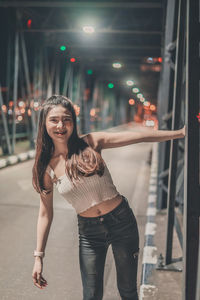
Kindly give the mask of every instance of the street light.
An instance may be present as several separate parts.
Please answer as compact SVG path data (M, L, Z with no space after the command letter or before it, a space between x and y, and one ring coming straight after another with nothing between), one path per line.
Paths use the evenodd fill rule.
M128 86L133 86L134 85L134 81L132 80L127 80L126 83Z
M95 32L95 30L93 26L83 26L83 31L88 34L91 34Z
M122 64L118 62L116 62L112 64L113 68L117 68L118 69L122 67Z
M139 93L139 89L138 88L134 88L132 89L133 93Z

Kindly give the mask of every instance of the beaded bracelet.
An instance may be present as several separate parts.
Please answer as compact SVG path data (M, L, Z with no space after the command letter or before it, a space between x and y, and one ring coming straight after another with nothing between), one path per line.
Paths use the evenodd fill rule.
M41 252L34 250L34 257L38 256L43 258L45 256L45 252Z

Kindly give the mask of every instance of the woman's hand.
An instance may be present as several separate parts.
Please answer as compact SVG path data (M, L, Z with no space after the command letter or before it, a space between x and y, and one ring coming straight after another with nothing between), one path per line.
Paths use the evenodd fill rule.
M186 126L184 124L184 126L181 130L181 132L184 138L186 134Z
M47 283L47 282L42 275L43 266L43 262L42 258L38 257L35 258L35 263L33 269L32 276L35 287L36 286L41 289L43 289L43 287L46 287Z

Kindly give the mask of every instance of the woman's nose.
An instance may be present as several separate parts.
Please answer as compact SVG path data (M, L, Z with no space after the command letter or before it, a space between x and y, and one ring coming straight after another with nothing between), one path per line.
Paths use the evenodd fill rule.
M62 121L60 121L57 123L57 127L62 127L63 125Z

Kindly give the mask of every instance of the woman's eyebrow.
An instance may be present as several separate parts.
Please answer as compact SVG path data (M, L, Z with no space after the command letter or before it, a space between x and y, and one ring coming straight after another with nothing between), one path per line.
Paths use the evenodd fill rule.
M61 117L71 117L71 115L69 114L67 114L63 116ZM57 116L49 116L49 118L60 118Z

